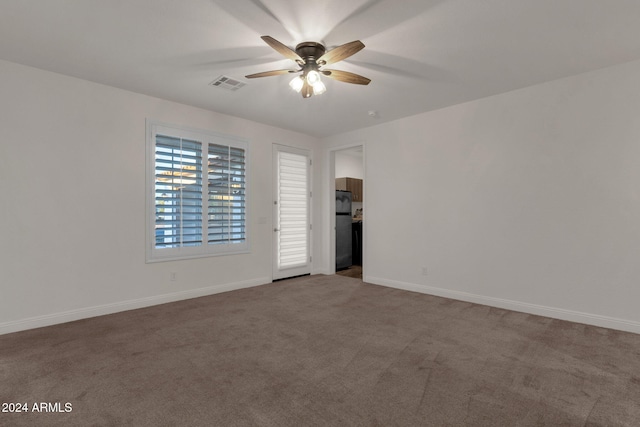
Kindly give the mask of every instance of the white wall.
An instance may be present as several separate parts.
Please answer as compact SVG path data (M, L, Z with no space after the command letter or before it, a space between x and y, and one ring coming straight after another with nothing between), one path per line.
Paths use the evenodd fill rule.
M360 179L363 179L364 175L362 156L361 152L353 153L353 150L340 150L335 153L335 178L348 177Z
M7 62L0 61L0 190L3 200L0 204L0 333L268 282L271 276L271 161L271 144L276 143L309 148L314 152L314 194L322 194L314 203L314 272L330 272L329 148L364 144L367 211L365 226L365 279L370 282L640 332L640 262L640 122L636 117L640 107L640 61L564 79L325 139L321 156L316 138ZM251 223L252 250L250 254L151 264L145 264L145 118L238 136L250 140L252 155ZM177 272L178 280L171 283L169 272ZM258 223L260 217L268 218L267 224Z
M364 141L367 189L365 281L593 324L640 332L640 121L637 116L640 111L640 61L543 84L325 139L327 149ZM328 213L323 219L330 224Z
M271 282L272 180L271 148L273 143L309 148L316 152L317 139L301 134L36 69L0 61L0 192L2 199L0 210L0 333L8 332L163 302ZM146 118L246 138L250 144L250 226L251 254L149 264L145 264L145 122ZM316 239L313 256L322 264L321 239ZM322 213L317 202L312 209L315 217ZM170 272L177 272L177 281L170 282ZM319 194L321 180L313 178ZM322 166L321 158L314 163Z

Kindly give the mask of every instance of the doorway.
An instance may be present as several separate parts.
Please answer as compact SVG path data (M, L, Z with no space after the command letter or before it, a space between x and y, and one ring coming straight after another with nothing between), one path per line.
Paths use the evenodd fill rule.
M365 227L364 214L364 189L365 185L364 148L361 144L334 150L331 155L331 176L333 180L332 188L339 190L346 190L350 195L350 216L351 220L350 229L345 233L342 227L337 227L337 220L341 219L336 209L336 203L331 204L333 217L332 256L334 272L339 275L361 279L362 281L363 276ZM345 238L349 240L347 243L350 248L349 261L345 268L343 251ZM336 196L342 198L344 193L336 191ZM338 259L338 251L340 251L340 256ZM340 263L334 262L339 259Z
M310 172L311 163L309 151L301 149L274 144L273 149L274 181L274 250L272 280L278 280L307 274L311 273L310 236L310 201L311 197Z

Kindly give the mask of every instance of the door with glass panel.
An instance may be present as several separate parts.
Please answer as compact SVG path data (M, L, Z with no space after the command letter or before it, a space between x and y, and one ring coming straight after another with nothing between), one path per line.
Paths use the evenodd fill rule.
M274 255L273 276L274 280L307 274L311 273L310 234L311 227L310 220L310 170L311 164L309 152L305 150L278 145L274 145L273 153L274 169L274 227L273 231L274 239Z

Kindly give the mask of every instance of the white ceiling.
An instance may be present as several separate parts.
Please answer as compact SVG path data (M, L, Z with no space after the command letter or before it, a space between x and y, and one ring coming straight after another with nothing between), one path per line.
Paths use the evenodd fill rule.
M187 104L317 136L327 136L519 88L640 58L640 0L323 0L307 1L279 0L0 0L0 58L129 90ZM262 42L260 35L270 35L292 48L301 41L321 41L331 48L359 38L367 48L330 68L354 72L373 79L369 86L352 85L324 78L328 93L305 100L288 87L289 75L247 80L243 75L296 66ZM248 83L236 93L212 87L208 84L222 74Z

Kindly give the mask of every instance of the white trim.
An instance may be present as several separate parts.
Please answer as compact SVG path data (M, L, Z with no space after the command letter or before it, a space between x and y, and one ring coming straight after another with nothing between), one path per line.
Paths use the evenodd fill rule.
M147 118L146 122L145 187L146 200L145 223L145 263L161 262L188 259L251 253L251 227L249 219L251 212L250 199L251 183L251 153L250 142L245 139L208 130L169 124ZM155 177L154 179L156 138L157 133L169 135L177 135L200 142L203 150L203 156L206 156L208 143L244 149L245 153L245 241L241 243L214 245L204 244L198 246L163 249L156 249L154 244L155 240L155 186ZM206 215L203 214L203 238L206 238ZM203 199L206 193L206 185L203 184ZM203 183L207 174L203 172Z
M582 312L551 307L485 296L464 292L429 286L398 281L368 276L363 278L364 282L383 286L453 299L536 315L585 324L640 334L640 322Z
M99 316L152 306L231 291L263 285L271 282L271 278L265 277L246 281L215 285L208 287L160 295L85 308L24 319L10 322L0 323L0 335L79 320Z

